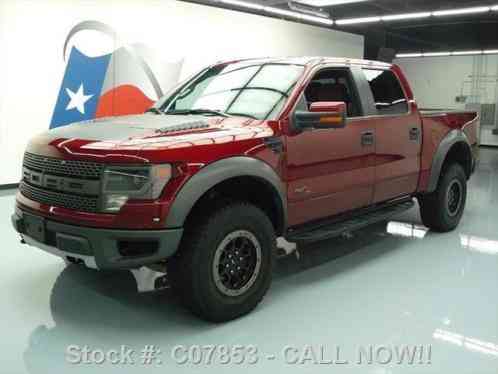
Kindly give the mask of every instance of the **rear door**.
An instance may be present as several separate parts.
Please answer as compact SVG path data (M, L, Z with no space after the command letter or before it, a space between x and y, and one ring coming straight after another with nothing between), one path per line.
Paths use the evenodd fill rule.
M420 115L413 100L409 100L396 74L391 69L363 68L362 72L370 87L373 97L376 114L374 118L376 123L376 132L375 183L373 203L378 203L415 192L417 188L420 166L420 160L422 133Z
M348 105L348 114L347 125L341 129L331 129L311 130L289 135L286 140L287 146L287 173L289 226L293 226L366 206L372 203L375 177L375 129L373 120L369 119L370 112L365 112L361 92L369 87L357 88L361 71L354 67L324 67L315 72L302 95L296 109L307 110L311 102L322 101L346 101Z

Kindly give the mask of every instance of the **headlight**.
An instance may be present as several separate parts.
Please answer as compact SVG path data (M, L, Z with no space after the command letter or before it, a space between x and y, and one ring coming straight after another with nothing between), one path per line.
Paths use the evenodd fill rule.
M158 198L165 186L171 178L172 172L172 167L168 163L163 165L143 166L114 166L108 167L104 170L103 185L103 211L108 212L118 212L125 203L130 199L140 199L153 200Z

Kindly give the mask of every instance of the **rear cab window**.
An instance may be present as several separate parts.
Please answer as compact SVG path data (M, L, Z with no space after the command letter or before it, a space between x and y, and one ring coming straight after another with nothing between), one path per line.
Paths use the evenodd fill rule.
M398 115L407 114L409 111L409 106L400 82L392 71L388 70L369 69L363 68L363 72L370 86L374 98L377 111L379 115Z

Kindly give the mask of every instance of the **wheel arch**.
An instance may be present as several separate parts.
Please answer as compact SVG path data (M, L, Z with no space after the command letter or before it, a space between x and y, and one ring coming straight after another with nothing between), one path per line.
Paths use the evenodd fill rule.
M436 151L432 164L427 192L434 192L437 188L440 177L445 167L452 163L459 163L463 168L468 179L471 176L473 159L471 147L467 137L463 131L459 130L452 130L441 142Z
M286 225L287 209L285 188L280 178L273 168L263 161L250 157L238 156L220 160L206 166L188 180L178 193L174 200L166 220L166 228L183 227L194 212L203 206L206 201L218 197L225 197L243 200L253 203L263 210L269 217L273 224L277 235L281 235L285 231Z

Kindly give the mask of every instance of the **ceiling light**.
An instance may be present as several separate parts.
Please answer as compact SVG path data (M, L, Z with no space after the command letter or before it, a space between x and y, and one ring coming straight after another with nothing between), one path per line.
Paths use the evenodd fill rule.
M333 21L330 19L314 16L299 13L284 9L273 7L259 5L259 4L236 0L219 0L221 3L230 5L240 7L256 10L264 11L270 13L297 19L329 25L333 25Z
M457 56L462 55L475 55L482 54L483 52L479 50L476 50L472 51L460 51L454 52L451 54Z
M300 15L299 18L299 19L325 24L330 25L334 24L332 20L320 17L308 15Z
M403 20L408 19L427 18L431 16L431 12L423 12L419 13L410 13L406 14L390 15L381 17L381 20L384 21Z
M442 16L457 15L466 14L483 13L491 11L491 7L488 7L484 6L482 7L476 7L468 8L454 9L448 10L436 11L431 14L436 17Z
M239 6L237 7L242 7L250 9L259 10L263 10L264 8L265 7L258 4L243 1L233 0L219 0L219 2L230 5Z
M324 18L330 18L330 14L328 12L324 11L320 8L306 4L294 1L289 0L287 4L290 10L295 11L302 14L307 14L312 16L316 16Z
M364 18L359 18L345 19L337 20L336 23L338 25L349 25L353 24L370 23L377 22L381 21L381 17L362 17Z
M367 1L369 0L295 0L301 3L310 5L318 7L333 6L347 4L363 2Z
M265 8L264 6L264 11L271 13L280 15L285 16L297 18L297 16L302 16L298 13L287 10L279 8L272 7L266 6Z
M329 19L318 17L303 14L283 9L279 8L271 7L268 6L263 8L263 10L269 13L285 16L298 19L310 21L324 24L331 25L333 24L333 21Z
M498 11L498 5L494 6L490 9L493 11Z
M421 53L401 53L396 55L397 58L402 58L419 57L423 57L423 54Z
M451 56L451 52L433 52L431 53L423 53L423 57L436 57L447 56Z
M494 54L498 54L498 49L490 50L473 50L465 51L443 52L433 52L421 53L417 52L413 53L400 53L396 54L396 58L425 57L453 56L477 55L487 54L485 55Z

